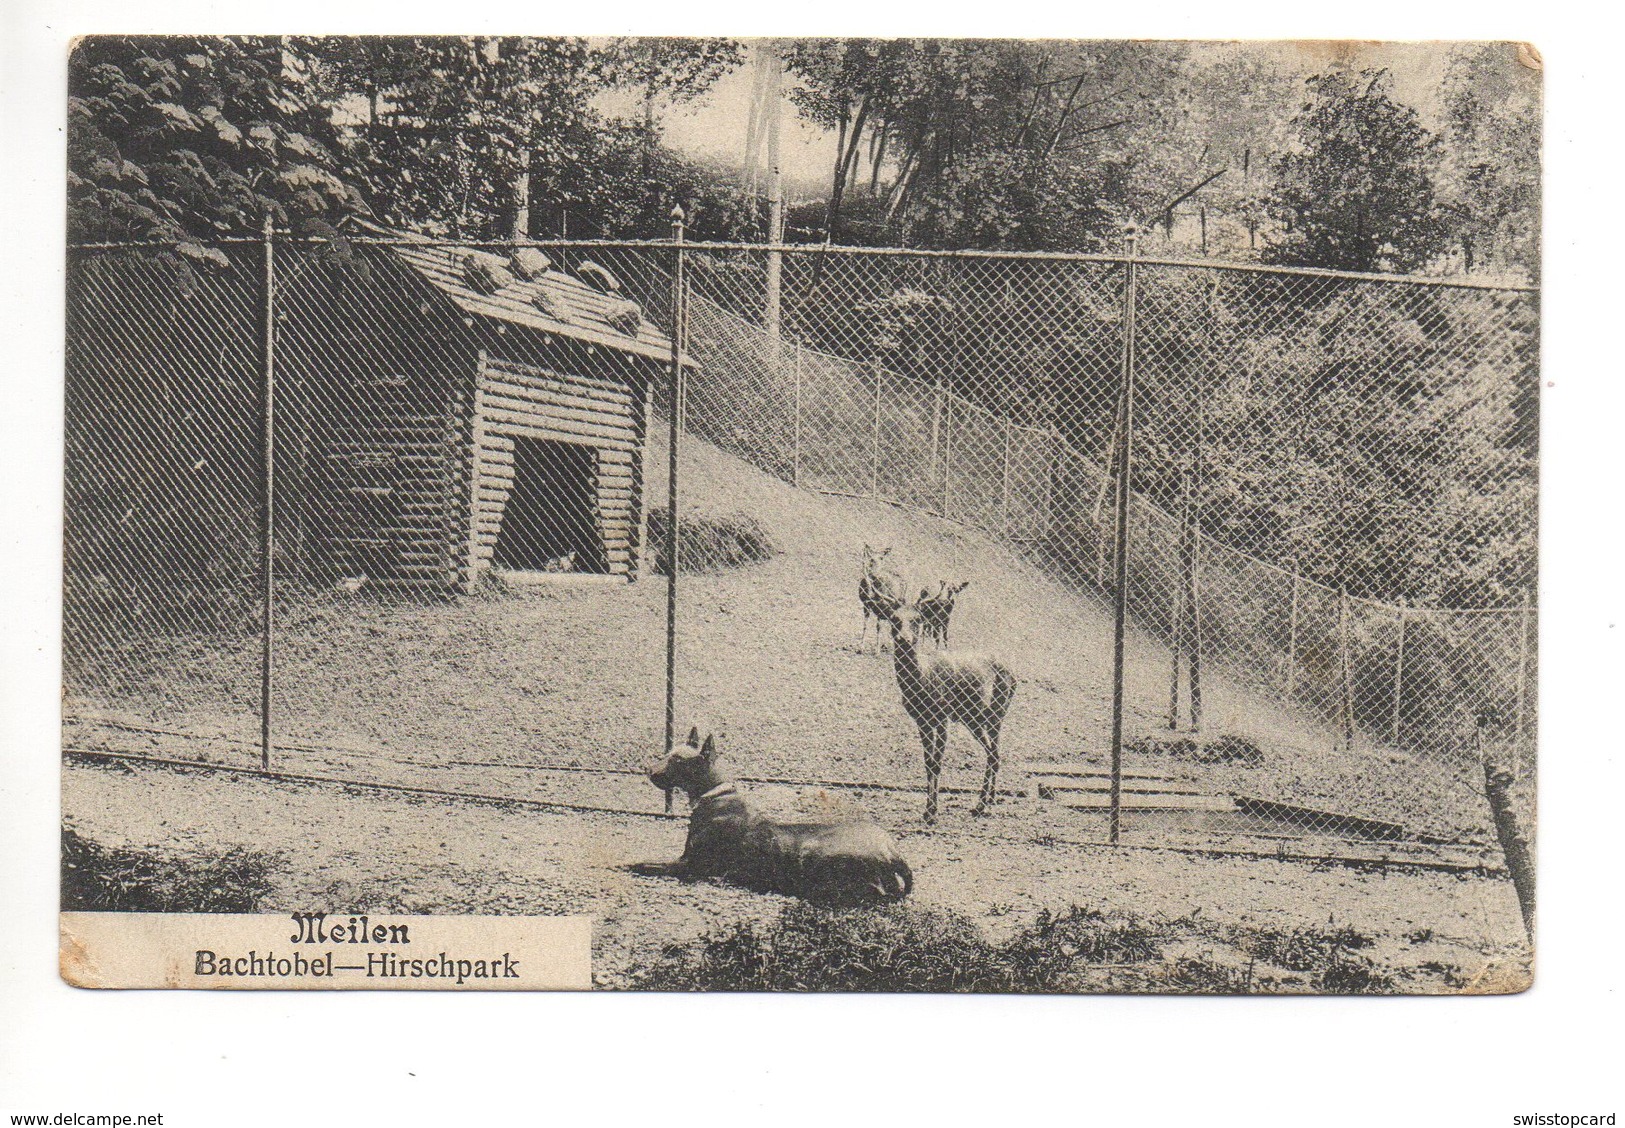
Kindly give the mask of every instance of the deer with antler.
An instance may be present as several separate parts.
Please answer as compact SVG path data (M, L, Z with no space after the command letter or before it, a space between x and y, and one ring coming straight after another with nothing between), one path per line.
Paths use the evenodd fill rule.
M953 585L947 581L940 581L938 591L934 594L922 588L916 606L920 613L920 626L922 636L933 639L938 649L946 648L949 644L949 633L950 621L958 594L970 585L968 580Z
M903 606L892 613L894 668L904 708L918 728L924 751L927 788L924 822L933 824L937 818L939 781L946 750L948 726L956 722L965 726L983 747L987 757L980 797L972 815L988 816L995 801L997 777L1000 764L999 737L1018 683L1012 671L998 659L977 652L945 650L921 652L922 614L917 606Z

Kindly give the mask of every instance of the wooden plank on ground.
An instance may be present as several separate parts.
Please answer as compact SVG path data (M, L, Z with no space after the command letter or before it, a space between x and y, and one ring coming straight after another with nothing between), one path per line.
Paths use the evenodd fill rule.
M1225 796L1207 795L1172 795L1140 794L1125 792L1121 796L1121 805L1124 810L1163 811L1233 812L1237 809L1235 800ZM1059 805L1076 810L1108 810L1110 806L1110 794L1069 794L1064 798L1058 799Z
M1080 763L1065 763L1045 764L1031 763L1024 766L1029 775L1042 776L1088 778L1095 777L1110 778L1110 772L1098 764ZM1124 771L1121 775L1123 779L1149 780L1174 782L1174 777L1158 773Z
M1076 794L1109 793L1110 787L1109 780L1088 780L1034 777L1039 797L1049 799ZM1194 787L1139 781L1125 781L1122 787L1122 794L1138 794L1188 796L1198 796L1211 794L1204 790Z

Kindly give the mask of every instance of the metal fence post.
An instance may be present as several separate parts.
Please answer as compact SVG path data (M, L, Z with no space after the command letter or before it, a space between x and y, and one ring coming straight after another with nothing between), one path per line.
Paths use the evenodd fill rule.
M1515 725L1512 762L1509 768L1515 780L1521 772L1525 719L1527 672L1529 653L1529 624L1531 607L1529 594L1525 592L1522 597L1519 621L1520 630L1519 647L1519 660L1516 684L1515 713Z
M1005 416L1004 439L1002 455L1000 523L1001 539L1010 539L1012 535L1010 517L1012 482L1013 424L1009 416Z
M794 371L794 404L792 482L798 488L801 484L802 410L803 380L803 355L801 341L795 342L793 373Z
M1113 704L1109 806L1109 840L1113 844L1120 842L1121 822L1125 643L1129 571L1128 566L1128 539L1135 360L1136 259L1137 230L1131 225L1124 236L1126 252L1121 373L1122 382L1117 433L1118 468L1115 503L1115 577L1113 667Z
M942 513L945 518L951 517L951 487L953 400L952 396L945 396L943 402L943 490Z
M1407 610L1406 601L1401 597L1398 609L1398 620L1395 667L1393 689L1392 724L1392 740L1397 749L1401 738L1402 714L1402 689L1407 618Z
M273 744L272 698L274 650L274 560L275 530L274 502L275 484L275 266L272 217L267 213L263 222L265 289L263 359L263 512L261 554L263 617L261 665L261 767L269 771Z
M878 359L871 358L871 369L874 385L873 435L871 465L871 486L870 497L876 499L880 497L878 485L880 462L880 438L882 403L882 386L881 367Z
M667 533L666 666L665 701L665 748L670 749L675 744L676 632L680 538L679 531L678 459L684 358L683 353L686 288L685 281L684 214L680 205L674 207L671 213L674 250L668 448ZM673 791L665 791L665 810L670 814L673 806Z
M1186 547L1187 525L1189 518L1190 486L1188 468L1181 468L1181 506L1177 536L1181 567L1180 581L1173 586L1171 605L1171 647L1168 725L1170 731L1178 731L1180 708L1180 670L1186 634L1187 611L1185 601L1190 582L1184 571L1187 561Z
M1300 578L1295 563L1291 576L1291 589L1286 684L1286 693L1289 699L1295 696L1296 684L1296 653L1299 613L1300 591Z
M1185 599L1188 635L1187 642L1188 689L1191 731L1200 732L1202 725L1203 701L1202 670L1204 649L1203 645L1200 590L1200 545L1199 530L1193 513L1188 533L1188 554L1186 568L1187 587Z
M1339 621L1338 628L1339 638L1341 683L1340 696L1340 708L1344 750L1352 751L1354 744L1354 723L1352 693L1352 677L1349 635L1349 602L1346 587L1339 587Z

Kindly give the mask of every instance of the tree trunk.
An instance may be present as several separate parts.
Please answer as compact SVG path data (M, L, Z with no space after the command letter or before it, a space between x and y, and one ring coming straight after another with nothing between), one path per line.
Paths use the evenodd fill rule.
M1080 74L1070 91L1059 118L1046 147L1045 158L1052 156L1058 146L1078 96L1084 83L1086 75Z
M865 96L860 100L857 113L853 119L850 130L845 133L844 143L838 155L828 215L828 237L831 242L836 241L838 217L847 182L855 168L858 149L869 108L869 99Z

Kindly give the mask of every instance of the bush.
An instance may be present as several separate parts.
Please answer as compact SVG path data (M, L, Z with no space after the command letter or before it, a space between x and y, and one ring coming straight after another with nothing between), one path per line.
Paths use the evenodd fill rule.
M1289 970L1306 972L1324 968L1337 960L1343 952L1370 947L1372 940L1349 926L1332 931L1309 928L1281 929L1265 929L1239 934L1235 938L1239 946L1261 960Z
M110 849L84 837L68 826L62 833L62 876L61 907L63 911L205 912L255 912L272 891L270 876L280 865L278 858L237 846L225 852L170 856L154 850Z
M1393 993L1396 979L1355 950L1372 946L1372 940L1352 929L1226 929L1223 945L1253 958L1239 962L1210 953L1166 952L1162 944L1189 936L1195 926L1190 919L1158 924L1073 906L1059 913L1042 911L1032 924L1001 944L989 941L974 920L949 910L906 904L874 909L837 909L795 901L772 922L740 922L685 944L666 944L654 964L632 970L631 986L640 989L693 991L1066 992L1093 989L1209 994L1249 994L1277 983L1268 977L1255 979L1254 962L1306 973L1315 991L1334 994ZM1087 984L1081 976L1091 968L1114 970L1111 979Z
M1053 992L1074 989L1071 978L1081 964L1155 959L1159 952L1150 933L1134 921L1111 921L1098 912L1074 907L1061 914L1041 913L1034 925L1001 945L990 942L972 919L947 910L899 904L879 909L838 910L796 902L770 924L740 923L691 945L667 944L658 963L633 974L637 988L664 990L956 992Z
M752 516L742 513L719 515L691 512L682 515L680 521L680 570L686 573L703 572L761 562L770 559L777 551L763 526ZM649 511L647 545L657 573L670 575L668 514L663 508Z

